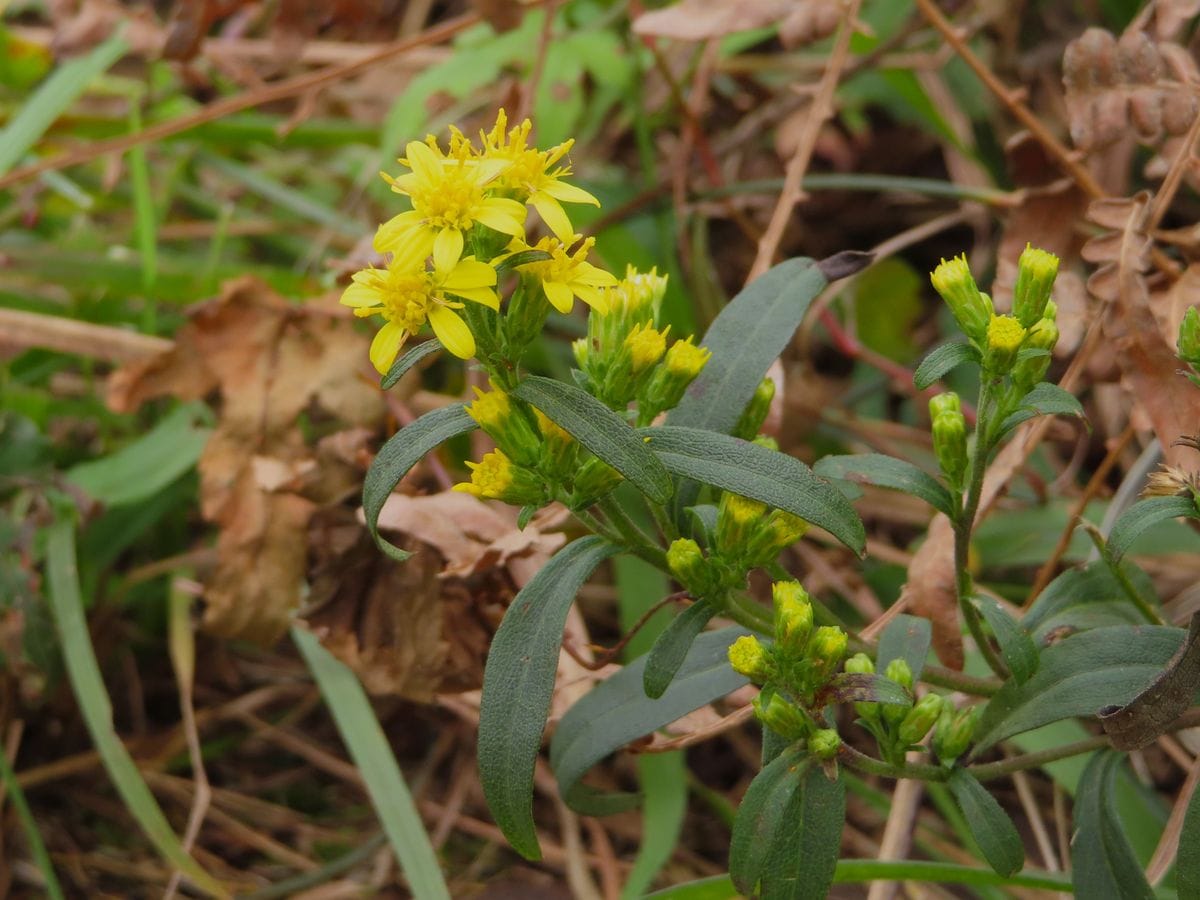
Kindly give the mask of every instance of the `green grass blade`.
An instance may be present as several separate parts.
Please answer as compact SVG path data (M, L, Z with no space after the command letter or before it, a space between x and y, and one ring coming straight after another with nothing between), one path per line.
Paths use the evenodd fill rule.
M145 295L143 311L142 330L147 333L154 334L157 326L157 305L152 295L157 279L157 242L156 219L145 144L138 144L129 151L129 167L134 201L135 223L135 232L142 272L142 284ZM139 97L131 97L129 119L131 133L138 133L142 127Z
M5 753L0 750L0 775L26 836L33 859L43 877L46 894L52 900L63 900L64 896L49 856L27 802Z
M0 175L6 174L37 142L55 121L84 91L94 78L104 72L126 52L128 45L118 32L86 55L70 61L58 67L37 89L0 133Z
M355 674L326 650L311 632L293 626L292 635L317 683L352 758L362 775L377 815L408 880L410 889L417 900L446 900L450 897L437 858L398 765L363 689Z
M160 855L198 887L214 896L227 897L225 889L198 865L183 848L114 728L111 707L88 631L78 581L73 522L60 519L47 529L47 557L49 597L62 647L62 655L73 691L90 734L107 772L127 808Z

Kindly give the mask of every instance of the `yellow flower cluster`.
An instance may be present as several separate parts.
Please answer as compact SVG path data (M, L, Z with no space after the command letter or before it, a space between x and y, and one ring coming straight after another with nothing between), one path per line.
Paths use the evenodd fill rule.
M586 261L592 242L579 240L562 203L600 204L591 194L564 181L572 172L564 160L573 143L569 141L544 151L529 145L530 121L509 129L502 109L492 129L481 133L479 147L455 128L445 151L434 137L408 143L399 163L409 171L394 177L383 174L393 191L407 197L412 207L379 226L373 248L389 257L384 268L369 268L355 274L341 301L360 316L381 315L386 321L370 348L371 361L382 374L388 370L405 341L428 322L447 350L464 359L476 355L476 337L458 312L467 300L498 310L496 263L509 255L534 249L550 255L517 268L541 282L546 298L558 310L569 313L575 296L594 307L604 307L604 289L617 283L614 277ZM535 209L553 235L528 245L525 230L528 207Z

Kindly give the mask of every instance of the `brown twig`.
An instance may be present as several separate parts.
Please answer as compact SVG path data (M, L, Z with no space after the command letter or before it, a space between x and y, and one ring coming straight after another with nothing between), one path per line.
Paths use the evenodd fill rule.
M590 671L598 671L613 662L633 638L659 610L670 604L691 598L687 591L679 591L669 595L645 611L629 630L612 647L606 648L595 645L589 645L589 650L595 655L591 660L585 656L569 641L564 639L562 647L574 661Z
M738 727L743 723L753 717L753 707L748 704L721 718L716 722L685 735L637 748L640 753L661 753L686 748L705 741Z
M861 0L850 0L843 9L841 23L830 54L828 63L809 108L796 150L786 170L784 186L767 228L758 244L757 254L746 280L747 285L773 265L785 229L803 195L801 182L810 162L821 128L834 113L834 95L849 56L850 42L854 31Z

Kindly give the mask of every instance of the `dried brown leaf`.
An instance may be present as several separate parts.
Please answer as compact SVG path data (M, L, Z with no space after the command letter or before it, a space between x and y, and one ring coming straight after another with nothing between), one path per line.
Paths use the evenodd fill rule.
M633 29L635 34L669 38L686 41L702 41L766 26L794 13L795 4L789 0L745 0L718 2L714 0L681 0L668 7L643 13L634 20Z
M931 621L933 647L938 658L948 667L961 671L964 663L964 657L959 618L954 560L954 535L952 526L946 516L939 514L931 521L926 540L913 557L901 598L912 613Z

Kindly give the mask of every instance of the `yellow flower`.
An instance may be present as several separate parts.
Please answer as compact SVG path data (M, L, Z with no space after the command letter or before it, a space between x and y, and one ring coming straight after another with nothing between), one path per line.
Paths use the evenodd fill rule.
M523 205L512 199L490 196L488 186L509 166L504 160L469 160L461 158L448 159L425 143L414 141L407 145L405 158L399 161L411 168L411 172L392 179L385 175L393 190L410 198L414 209L397 215L379 227L373 245L378 252L396 251L413 245L422 257L432 251L438 269L450 270L461 257L466 235L477 223L507 235L521 237L526 210Z
M353 308L356 316L382 315L387 321L374 338L370 350L371 362L380 373L387 372L404 342L428 321L442 344L454 355L467 359L475 354L475 340L468 327L454 310L464 305L448 297L460 297L498 310L499 301L494 289L496 274L493 268L472 258L460 259L451 267L428 270L418 247L410 243L404 252L395 254L385 269L364 269L354 275L340 302Z
M515 469L510 459L500 450L494 450L484 455L479 463L467 461L467 465L471 470L471 481L454 485L453 490L469 493L483 499L503 499L513 484Z
M554 167L574 145L571 139L545 152L527 145L532 125L528 119L506 132L507 122L505 111L501 108L491 132L481 133L484 159L507 161L509 165L498 178L499 187L512 191L517 197L535 208L554 235L564 242L571 242L574 230L561 202L600 205L596 197L578 187L561 180L571 175L570 164Z
M568 253L566 244L556 238L544 237L531 247L525 246L523 242L514 242L509 249L515 252L532 249L548 252L552 259L528 263L519 267L521 271L531 274L540 280L547 299L560 312L566 314L570 312L576 296L601 314L607 311L608 301L602 288L614 287L618 282L613 275L587 262L586 257L596 241L590 237L580 243L573 253ZM580 236L574 235L570 243L580 240Z
M661 332L646 324L636 326L626 337L624 343L630 352L632 360L632 371L634 375L639 374L657 363L662 357L666 349L666 337L670 326Z
M696 377L704 367L711 355L711 351L704 347L695 346L692 342L693 337L689 336L685 339L676 341L667 352L665 361L668 372L672 375L689 383Z
M770 656L765 647L753 636L745 635L738 638L727 650L732 669L758 683L768 680L774 672L774 666Z

